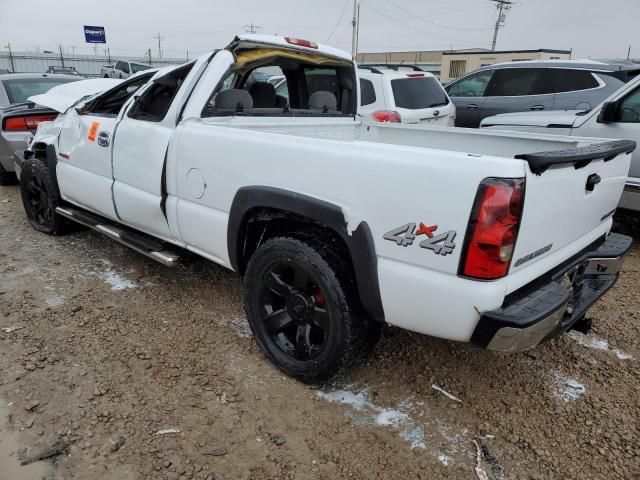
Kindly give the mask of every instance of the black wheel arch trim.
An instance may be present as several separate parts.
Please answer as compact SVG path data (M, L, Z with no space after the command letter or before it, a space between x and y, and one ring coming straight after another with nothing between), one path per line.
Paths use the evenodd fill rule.
M248 219L247 213L256 208L271 208L299 215L310 219L331 229L343 239L349 251L354 269L361 304L368 314L376 321L385 322L384 312L379 287L376 252L373 237L368 224L363 220L350 235L342 209L338 206L329 202L292 191L268 186L249 186L238 189L234 198L229 216L227 235L228 253L232 267L242 275L247 267L243 262L243 233Z

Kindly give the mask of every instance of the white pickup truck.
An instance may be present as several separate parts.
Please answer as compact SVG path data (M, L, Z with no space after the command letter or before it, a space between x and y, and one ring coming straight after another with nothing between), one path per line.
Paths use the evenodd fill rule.
M116 61L114 64L101 66L101 77L106 78L124 79L144 70L152 69L151 65L127 61Z
M623 189L635 143L395 124L363 123L356 114L359 101L357 67L346 52L294 38L244 34L222 49L178 67L142 73L106 92L76 105L48 124L41 124L29 149L16 158L25 211L33 227L48 234L61 234L69 221L81 223L168 266L180 261L174 250L187 249L244 276L246 314L255 339L268 358L290 375L308 381L326 378L362 359L374 344L383 323L447 339L468 342L494 350L513 352L527 349L577 326L586 326L585 310L616 282L622 259L630 246L630 238L609 233L612 216ZM277 67L288 80L287 103L277 100L273 85L265 81L242 88L253 71ZM335 76L332 81L309 80L320 72Z

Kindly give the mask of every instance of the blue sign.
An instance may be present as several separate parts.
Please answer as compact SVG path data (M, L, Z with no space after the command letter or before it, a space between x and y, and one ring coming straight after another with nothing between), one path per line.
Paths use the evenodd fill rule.
M85 25L84 27L85 39L86 43L99 43L106 44L106 36L104 27L100 26L89 26Z

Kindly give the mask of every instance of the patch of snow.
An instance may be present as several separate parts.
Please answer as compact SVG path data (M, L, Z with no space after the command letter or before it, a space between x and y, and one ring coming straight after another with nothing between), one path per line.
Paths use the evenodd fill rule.
M61 306L65 303L65 299L62 297L55 295L46 299L45 298L45 303L50 307L56 307Z
M173 434L180 433L180 430L176 428L167 428L169 429L164 429L157 431L155 435L160 435Z
M226 322L237 335L241 337L247 338L251 338L252 334L246 317L243 315L234 315L228 318L227 318Z
M576 380L567 377L558 371L552 371L552 377L553 385L556 396L557 396L566 402L578 400L586 391L586 387Z
M450 465L453 461L453 459L447 455L445 454L440 454L438 457L438 459L442 464L446 466Z
M366 389L357 393L349 390L338 389L330 391L316 391L316 395L325 400L332 402L350 406L354 411L348 413L348 416L358 425L388 426L400 431L400 437L407 441L410 445L412 449L416 448L425 449L426 445L424 433L422 429L412 421L408 414L398 409L380 407L367 400L367 394Z
M577 343L582 346L591 349L611 352L616 355L617 358L622 360L633 359L632 355L617 349L610 349L607 339L602 339L594 335L585 335L577 331L573 330L568 332L568 336Z
M115 291L119 291L127 289L131 289L137 287L136 283L130 280L114 271L105 271L101 276L104 281L111 286L111 290Z

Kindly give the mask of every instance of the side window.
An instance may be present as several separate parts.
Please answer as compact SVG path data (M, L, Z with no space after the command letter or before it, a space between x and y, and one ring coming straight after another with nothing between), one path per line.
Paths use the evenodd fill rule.
M635 88L637 89L623 99L620 103L616 119L616 121L626 123L640 123L640 88Z
M288 104L289 96L289 92L288 88L287 81L286 79L282 79L276 86L276 94L277 98L279 96L286 99Z
M496 70L496 75L489 92L487 96L526 96L546 94L552 93L552 88L547 75L547 69L514 68Z
M114 68L117 70L123 70L124 64L125 63L121 61L117 61Z
M473 74L453 84L449 87L448 92L451 97L481 97L485 96L485 92L493 74L493 70L488 70Z
M130 71L129 64L126 62L122 62L122 66L121 70L125 73L130 73Z
M80 113L87 113L96 115L113 116L117 115L124 104L136 91L150 79L153 74L151 73L137 78L133 81L126 82L114 89L100 96L85 106Z
M361 105L364 106L369 105L375 103L376 99L375 90L373 84L370 80L360 78L361 100Z
M547 71L550 77L553 85L553 89L555 93L570 92L596 88L600 85L592 73L585 70L576 70L551 68Z
M162 121L166 115L176 94L179 90L184 80L192 68L194 63L193 62L178 69L172 71L161 77L154 79L152 86L145 91L138 99L135 105L129 110L128 115L131 118L147 121L158 122Z
M308 68L304 71L307 87L307 92L309 97L314 93L320 91L326 91L330 92L339 98L337 73L335 69L312 68Z

